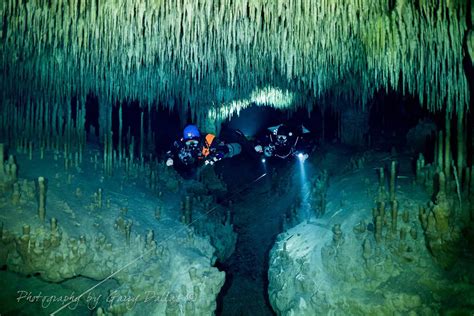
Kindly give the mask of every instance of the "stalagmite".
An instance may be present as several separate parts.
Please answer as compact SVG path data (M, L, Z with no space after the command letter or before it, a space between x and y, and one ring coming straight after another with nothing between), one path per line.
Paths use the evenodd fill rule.
M405 210L402 214L402 218L405 223L408 223L409 221L409 212Z
M375 221L375 239L377 243L380 243L382 240L382 230L383 220L381 216L376 216Z
M38 180L39 199L38 214L40 221L44 222L45 218L45 214L46 210L45 211L46 193L46 188L45 181L44 177L39 177Z
M439 192L441 194L444 196L446 195L446 178L444 173L443 172L439 172L438 174L438 178Z
M385 195L385 181L384 168L382 167L383 168L379 168L379 200L382 200L384 195Z
M444 164L444 150L443 152L444 145L443 147L444 140L443 133L441 130L438 135L438 140L437 144L438 151L437 155L438 159L437 163L440 170L443 170Z
M152 246L152 245L154 241L154 232L153 230L149 230L147 233L146 238L146 247L148 247Z
M406 237L407 232L405 228L401 228L400 231L400 240L403 241L407 238Z
M391 229L392 233L396 233L398 224L398 202L395 200L392 201L392 202L391 225Z
M390 172L391 170L390 177L390 201L395 201L396 181L396 162L394 161L391 162L391 167Z
M426 173L422 170L425 168L425 160L423 154L420 153L416 164L416 179L417 183L421 184L424 180L424 173ZM436 150L435 151L436 153ZM435 159L436 161L436 158Z
M16 181L17 179L17 167L14 156L13 155L9 155L8 164L9 170L8 174L10 178L11 181Z
M382 218L383 221L385 217L385 202L381 201L376 205L378 205L377 214L378 215Z
M50 223L51 232L52 234L56 234L57 232L57 222L56 218L52 217L54 218L51 218Z
M30 233L30 226L26 224L24 224L22 229L23 235L29 235Z
M332 229L333 235L333 241L336 245L340 245L343 241L343 238L341 229L340 224L335 224Z
M97 192L97 206L98 208L102 208L103 198L102 194L102 190L100 187Z

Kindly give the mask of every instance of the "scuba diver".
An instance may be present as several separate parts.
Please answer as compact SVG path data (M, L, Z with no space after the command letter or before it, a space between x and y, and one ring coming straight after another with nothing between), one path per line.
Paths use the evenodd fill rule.
M268 158L275 157L282 159L286 159L289 157L297 156L300 160L304 161L308 158L309 146L304 142L303 136L311 132L302 125L293 130L283 123L279 125L268 128L269 133L254 147L255 151L263 155Z
M192 166L197 165L200 153L200 147L201 135L198 128L194 125L187 125L183 131L183 137L178 141L174 141L172 149L167 152L167 156L166 165L171 166L175 164L175 160L179 162L185 166Z
M220 140L213 134L209 133L202 136L198 128L194 125L187 125L183 131L183 137L178 141L174 141L173 149L167 152L166 166L173 166L176 159L178 161L183 165L187 167L196 167L204 163L204 165L211 165L220 160L226 158L230 158L241 153L241 145L238 143L226 143Z

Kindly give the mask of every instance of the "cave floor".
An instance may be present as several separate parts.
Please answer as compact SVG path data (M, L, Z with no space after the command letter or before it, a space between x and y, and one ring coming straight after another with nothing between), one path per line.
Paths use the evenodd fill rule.
M116 229L117 218L133 219L133 227L136 233L132 232L131 243L141 249L137 238L144 235L150 227L154 229L154 237L158 244L171 249L188 249L182 242L190 235L178 219L181 196L165 189L161 197L151 190L143 175L126 177L119 170L111 177L103 177L100 162L101 152L95 145L89 145L84 154L84 162L77 167L71 166L67 172L64 168L64 161L48 150L43 159L39 159L39 153L35 151L31 161L24 152L12 152L19 167L18 175L22 184L24 179L31 183L39 176L44 176L47 182L47 202L46 217L48 221L44 223L38 222L36 196L30 198L25 195L20 204L12 210L6 209L10 204L8 195L0 196L0 223L15 233L22 231L22 226L26 223L30 224L32 233L49 227L49 218L55 217L65 240L82 235L86 236L86 240L92 243L95 237L101 235L106 236L111 245L125 245L125 235ZM17 300L22 290L45 299L73 294L75 298L86 290L100 282L80 275L58 282L45 282L40 275L27 276L13 273L8 266L3 266L0 275L2 292L0 296L0 315L48 315L62 306L64 302L54 302L45 306L38 300ZM71 304L71 310L63 310L65 315L82 315L89 314L98 307L106 309L109 304L110 289L120 291L130 284L121 285L114 281L99 286L96 292L89 292L97 301L88 306L87 296L83 296L78 304ZM137 311L132 310L135 306L129 307L129 315L144 314L139 308L151 308L165 304L152 302L137 305ZM99 188L103 188L103 204L102 208L92 207L97 199L96 195ZM138 257L132 250L123 254L127 261L120 262L121 267ZM185 252L198 265L202 251L196 246L196 253ZM156 205L163 205L159 222L155 217ZM163 279L175 267L163 265ZM98 157L99 163L96 169L94 166L94 157ZM188 275L179 271L177 277ZM140 266L146 266L140 260ZM141 294L134 296L139 298Z
M378 180L376 168L388 165L393 158L399 161L397 194L401 198L427 200L425 193L413 186L412 156L398 155L394 156L387 152L370 151L363 153L367 164L361 168L351 168L350 158L359 155L354 149L333 146L317 152L303 165L294 160L277 166L269 164L265 168L261 163L240 157L219 163L216 167L216 173L222 173L229 190L228 199L233 201L231 208L234 228L238 236L235 252L218 267L226 273L226 281L217 303L216 315L275 315L268 301L268 257L277 237L283 230L283 218L295 203L296 198L302 201L294 222L287 223L289 227L305 221L322 228L319 232L332 238L331 227L335 224L345 222L347 227L353 227L362 217L370 218L371 209L374 205L374 189L370 192L365 189L367 183L376 184ZM136 214L140 214L136 219L137 228L143 229L153 217L154 204L143 185L134 183L135 191L130 190L129 185L91 177L95 170L82 170L76 174L73 184L67 184L68 180L60 171L62 167L60 162L48 170L45 166L46 162L28 162L26 155L18 155L20 173L26 176L44 174L51 179L52 186L61 180L62 185L54 188L63 190L62 194L69 196L71 201L75 201L74 194L79 182L83 195L92 197L98 186L107 186L106 194L121 202L116 208L127 206ZM23 284L23 288L41 289L50 287L58 293L87 287L90 280L78 278L57 285L45 283L34 277L28 278L14 275L8 271L0 271L0 276L4 300L12 301L17 295L15 288L6 285ZM322 170L327 170L329 175L329 186L327 200L327 214L314 221L314 214L307 200L310 193L308 183L320 174ZM74 209L80 207L77 200L71 207L63 206L63 218L59 217L61 224L81 222L75 229L79 231L86 226L94 226L92 222L105 220L106 214L91 214L87 216L71 213L70 208ZM179 203L172 197L165 197L170 205ZM16 230L21 231L21 218L17 218ZM56 202L51 194L49 201L50 205ZM123 192L123 196L118 193L124 191L120 187L125 185L128 189ZM18 310L12 307L11 312L15 314Z
M332 225L346 221L347 217L353 218L355 222L373 206L373 191L369 194L362 189L364 182L378 183L377 171L372 166L386 167L393 158L400 161L398 186L411 188L412 174L411 157L399 155L394 156L384 151L363 152L364 159L370 166L362 166L362 168L351 168L350 158L359 155L354 149L340 146L331 146L316 153L302 166L296 161L277 167L278 179L276 189L272 180L274 169L267 165L267 175L258 182L252 184L237 197L234 206L234 228L238 234L238 238L235 253L221 266L226 273L226 281L218 305L217 315L276 315L268 301L268 259L270 250L274 246L277 235L283 231L282 219L298 198L302 201L296 216L287 226L290 227L304 221L315 223L325 232L330 232ZM329 187L327 201L328 214L314 221L314 210L309 201L310 190L309 183L322 173L325 169L329 175ZM236 165L228 173L226 182L233 181L235 187L230 191L237 191L253 178L246 173L252 168ZM408 194L415 194L412 189ZM239 183L235 183L237 179L241 179ZM402 196L406 192L399 192ZM259 174L255 171L254 176Z
M418 216L419 206L426 205L432 199L424 186L416 184L414 173L414 155L410 153L401 153L376 150L357 152L339 147L334 147L325 152L323 161L317 167L327 169L329 174L329 186L327 192L326 213L321 217L314 217L290 229L280 236L272 252L270 276L272 280L271 289L272 304L283 314L298 315L332 314L339 315L393 315L395 310L401 314L434 315L468 315L472 307L472 259L464 255L459 257L449 273L438 265L426 246ZM398 215L398 227L407 231L414 226L418 230L417 237L411 237L406 258L396 250L399 244L398 234L392 239L385 237L380 246L375 245L372 209L377 206L379 187L378 169L385 168L385 187L388 194L390 176L388 172L392 160L397 162L396 186L395 193L401 213L406 211L406 219ZM364 273L366 265L363 254L364 239L373 241L373 257L369 257L377 268ZM340 224L342 242L335 241L335 226ZM357 166L347 158L358 158L362 162ZM355 231L361 224L364 228L364 234ZM393 307L392 299L404 303ZM410 305L411 300L417 302L414 306ZM385 231L391 226L384 224ZM300 280L306 280L306 284L301 284ZM372 272L380 269L377 275Z

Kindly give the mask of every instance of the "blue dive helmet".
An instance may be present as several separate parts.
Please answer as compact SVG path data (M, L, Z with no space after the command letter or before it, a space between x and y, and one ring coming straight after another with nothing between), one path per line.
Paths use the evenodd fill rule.
M195 139L200 137L200 133L198 129L195 125L188 125L184 128L183 133L183 138L184 140Z

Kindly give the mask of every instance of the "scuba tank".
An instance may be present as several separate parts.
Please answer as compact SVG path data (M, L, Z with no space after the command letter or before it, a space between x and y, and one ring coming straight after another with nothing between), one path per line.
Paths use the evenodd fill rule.
M226 144L228 151L225 156L226 158L230 158L235 156L241 153L242 149L241 145L238 143L228 143L230 144Z

